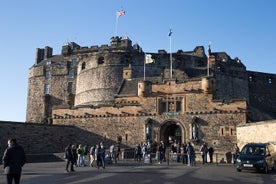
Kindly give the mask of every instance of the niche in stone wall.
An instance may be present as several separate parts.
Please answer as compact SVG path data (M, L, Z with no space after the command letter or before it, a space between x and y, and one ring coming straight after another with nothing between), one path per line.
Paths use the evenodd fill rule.
M98 58L98 64L103 64L104 62L104 57L102 56Z
M236 131L235 126L220 126L219 128L218 135L221 136L236 136Z

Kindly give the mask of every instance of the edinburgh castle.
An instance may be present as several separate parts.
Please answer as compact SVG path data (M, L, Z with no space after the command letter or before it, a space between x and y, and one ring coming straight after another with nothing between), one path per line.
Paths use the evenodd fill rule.
M222 154L229 152L234 144L238 142L238 130L251 130L250 133L261 133L259 126L265 125L271 129L275 129L276 109L276 75L254 71L247 71L246 67L238 57L232 58L224 52L213 52L210 47L206 49L202 46L197 46L191 51L178 50L174 53L169 53L165 50L159 50L155 53L146 52L137 44L133 44L129 37L111 37L109 45L83 47L73 42L68 43L62 46L61 55L53 55L53 49L48 46L36 50L35 63L29 70L26 123L16 123L2 122L0 132L2 136L0 142L4 144L10 135L17 136L28 153L49 153L62 152L67 143L83 143L94 144L100 141L105 141L107 145L119 142L124 148L133 147L138 143L163 141L167 144L192 142L197 149L203 142L213 146L216 151ZM272 120L271 126L266 124L266 120ZM150 62L145 62L146 56L150 56ZM4 151L1 146L0 151Z
M239 58L232 58L224 52L213 52L209 46L206 53L203 46L198 46L192 51L179 50L173 54L161 49L156 53L147 53L137 44L133 44L129 37L112 37L109 45L82 47L73 42L64 45L60 55L53 55L53 49L48 46L42 49L37 48L35 64L29 70L27 109L26 122L65 126L75 126L85 131L90 132L108 142L115 142L120 141L123 145L131 147L138 143L163 141L168 144L173 143L183 143L192 142L196 145L206 142L218 151L230 150L233 144L237 142L236 127L241 125L259 121L276 119L276 75L245 70L247 69ZM145 55L151 56L153 62L145 63Z

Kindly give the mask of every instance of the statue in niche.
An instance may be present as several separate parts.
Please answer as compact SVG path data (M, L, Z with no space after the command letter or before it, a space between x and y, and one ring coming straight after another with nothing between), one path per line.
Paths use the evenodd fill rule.
M198 125L196 124L192 124L192 139L194 140L198 140Z

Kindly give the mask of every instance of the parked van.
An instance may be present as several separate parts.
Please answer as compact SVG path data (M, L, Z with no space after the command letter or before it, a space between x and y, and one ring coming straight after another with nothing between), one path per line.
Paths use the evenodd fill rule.
M238 172L242 171L243 170L249 170L262 171L267 174L269 170L273 170L274 168L275 163L276 159L276 154L273 145L269 143L247 143L242 149L237 158L236 163L236 168Z

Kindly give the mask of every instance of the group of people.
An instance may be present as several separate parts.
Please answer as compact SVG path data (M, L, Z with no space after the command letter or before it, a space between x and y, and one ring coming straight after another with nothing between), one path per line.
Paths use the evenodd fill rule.
M156 158L159 164L166 161L166 155L167 148L166 144L162 141L159 141L161 142L154 144L156 143L146 143L142 146L139 144L136 145L134 149L135 156L135 160L139 161L143 158L147 157L149 155L147 154L155 153L156 154ZM195 165L195 157L196 157L194 148L190 142L187 144L180 144L182 145L175 143L171 144L171 146L170 150L172 155L176 155L176 158L177 162L181 162L184 164L188 164L186 165L191 166ZM207 157L209 154L209 162L213 164L213 158L214 148L211 146L208 148L206 143L203 143L199 150L202 158L202 162L203 164L207 163Z
M66 159L66 172L74 172L74 166L79 167L83 167L87 166L86 161L87 156L89 155L89 165L90 167L94 167L99 169L101 166L104 170L105 169L106 163L106 159L110 160L108 161L117 160L118 158L118 154L120 150L119 146L117 146L111 145L108 152L107 153L106 148L102 141L99 144L93 145L89 148L88 145L82 146L81 144L77 146L70 144L65 148L64 158Z

